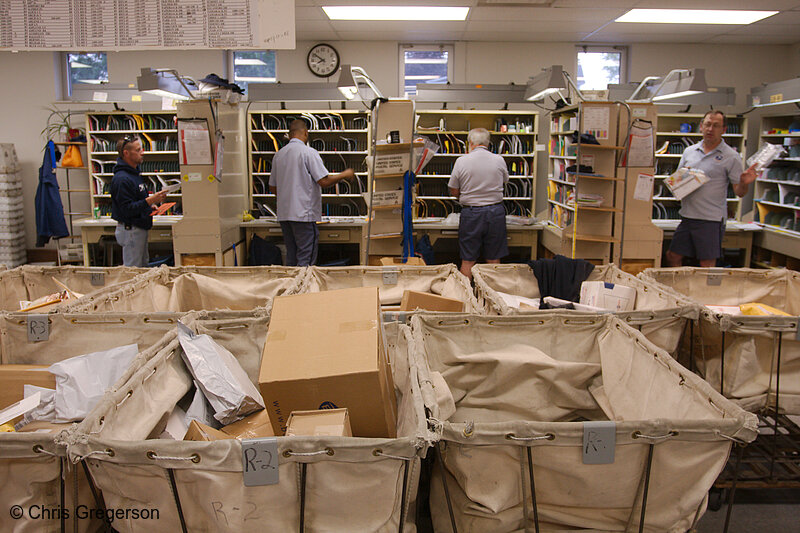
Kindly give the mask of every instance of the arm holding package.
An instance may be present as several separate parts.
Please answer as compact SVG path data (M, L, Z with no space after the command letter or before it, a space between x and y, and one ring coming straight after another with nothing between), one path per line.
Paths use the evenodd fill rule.
M225 425L232 423L255 411L265 407L261 394L233 355L207 335L198 335L179 321L178 326L178 337L183 350L182 357L201 390L215 411L214 418Z

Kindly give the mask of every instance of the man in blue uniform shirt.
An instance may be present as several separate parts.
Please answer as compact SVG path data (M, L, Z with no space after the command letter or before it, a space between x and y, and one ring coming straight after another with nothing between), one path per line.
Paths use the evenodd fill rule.
M737 196L742 197L746 195L750 184L757 178L753 165L743 172L741 155L722 140L727 124L725 116L721 111L713 110L706 113L701 122L702 141L687 148L682 155L679 166L703 171L710 180L681 200L681 222L676 230L665 259L670 267L681 266L684 257L696 257L701 267L714 267L721 254L727 216L727 194L729 182Z
M298 119L291 123L289 129L290 142L280 149L272 161L272 169L269 182L270 191L277 196L277 218L281 226L287 253L286 264L290 266L308 266L316 263L319 233L316 222L321 221L321 191L344 179L351 179L355 177L354 169L348 168L339 174L331 174L327 171L317 150L307 146L309 136L306 122Z
M116 143L119 157L115 166L110 189L112 201L112 218L118 222L115 234L116 239L122 248L124 266L146 267L149 261L147 242L148 231L153 225L151 206L163 202L166 197L166 189L150 195L140 174L139 167L143 160L143 149L140 139L135 136L127 136Z

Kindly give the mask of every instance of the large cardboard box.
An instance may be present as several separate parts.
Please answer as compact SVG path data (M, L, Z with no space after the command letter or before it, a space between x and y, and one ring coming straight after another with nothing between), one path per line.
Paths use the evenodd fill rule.
M349 419L348 411L345 407L338 409L327 409L308 411L296 411L292 412L287 423L286 436L352 436L352 432Z
M432 311L453 312L463 312L464 303L458 300L444 297L429 293L409 290L405 290L402 297L400 310L407 311L412 311L416 309L420 309Z
M55 390L56 386L55 376L45 369L49 367L45 365L32 365L2 364L0 367L0 410L5 408L23 399L24 395L24 385L27 384Z
M218 430L199 422L196 420L192 420L186 433L183 440L190 441L209 441L230 439L234 439L235 437Z
M377 287L366 287L279 297L275 299L263 353L258 382L276 435L284 435L290 412L331 408L348 408L353 434L358 437L394 438L396 434L396 403L393 383L382 335L380 301Z

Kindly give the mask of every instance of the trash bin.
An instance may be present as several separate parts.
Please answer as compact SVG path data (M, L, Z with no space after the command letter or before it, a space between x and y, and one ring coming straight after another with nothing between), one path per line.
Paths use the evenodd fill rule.
M651 281L642 280L623 271L612 264L595 267L587 281L601 281L628 286L636 290L635 310L615 313L624 322L640 330L648 339L671 354L675 354L680 344L687 321L696 319L699 313L699 308L695 303L667 288ZM531 309L521 309L510 306L503 297L504 294L534 298L540 298L538 282L531 267L521 264L479 264L472 268L478 302L491 315L527 314L538 311Z
M386 310L399 309L404 291L409 290L432 294L458 300L464 303L464 312L481 312L468 279L452 264L426 266L422 265L401 266L309 267L300 292L316 292L349 288L375 286L379 288L381 305Z
M174 331L165 336L159 345L141 356L127 383L110 392L70 438L69 454L73 461L86 462L108 508L157 509L158 519L130 518L114 521L113 527L120 532L185 531L298 531L404 531L415 531L414 513L420 461L430 441L415 367L410 365L405 350L408 329L395 323L387 328L387 340L398 400L398 438L391 439L340 437L277 437L279 483L249 487L243 485L243 452L240 440L193 442L147 438L164 416L190 388L192 381L179 353L181 348ZM265 315L246 318L190 321L189 326L199 333L207 334L235 355L251 379L256 382L269 320Z
M679 267L675 268L648 269L640 274L640 278L653 280L670 287L701 305L702 309L698 323L694 328L693 363L708 382L725 396L733 399L744 408L754 412L779 406L780 412L791 415L800 415L800 342L797 335L800 311L800 273L786 269L776 270ZM758 302L786 311L791 316L762 316L734 315L709 306L735 306L753 302Z
M436 447L437 465L431 483L431 509L435 531L452 531L451 514L458 531L508 532L534 529L536 522L543 531L634 531L683 533L692 527L704 512L707 492L725 464L733 442L749 442L756 437L756 417L733 404L614 315L588 315L551 311L535 315L495 316L420 314L411 317L413 359L420 369L421 387L430 423L440 440Z
M63 309L67 311L96 312L123 311L159 311L186 312L192 310L213 310L217 309L246 310L267 306L274 296L296 292L306 268L298 267L267 266L259 267L208 267L194 266L172 267L163 266L144 273L125 284L112 287L77 300Z

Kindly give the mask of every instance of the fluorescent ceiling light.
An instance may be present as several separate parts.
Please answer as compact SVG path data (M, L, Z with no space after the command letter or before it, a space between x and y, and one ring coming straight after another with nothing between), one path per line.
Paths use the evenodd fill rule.
M234 65L248 65L265 66L266 64L262 60L255 58L235 58Z
M443 7L421 6L323 6L322 8L330 20L395 20L408 21L412 20L439 21L464 21L469 11L469 7Z
M614 21L616 22L675 24L739 25L747 25L771 16L777 14L777 11L714 10L671 9L632 9Z

